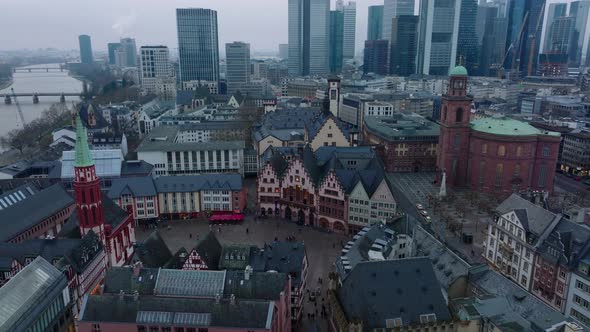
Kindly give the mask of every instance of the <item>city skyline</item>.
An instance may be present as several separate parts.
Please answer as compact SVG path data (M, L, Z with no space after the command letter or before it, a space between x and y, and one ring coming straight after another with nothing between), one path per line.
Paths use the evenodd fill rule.
M213 2L203 1L176 0L146 5L135 0L91 2L82 4L76 1L64 0L57 4L45 5L39 4L37 13L28 11L33 0L26 1L8 0L3 2L3 9L12 12L28 12L27 16L15 15L5 18L4 23L21 32L17 35L0 37L1 50L35 49L51 47L61 49L74 50L78 48L77 35L86 34L92 37L93 51L107 52L107 44L126 37L135 38L138 46L145 45L166 45L175 53L178 48L177 41L175 12L177 8L203 8L217 10L219 18L219 45L236 41L242 41L250 44L253 52L278 52L278 44L287 43L288 37L287 17L288 19L287 0L276 1L254 0L244 3L237 3L231 0L221 0ZM382 4L381 0L368 0L357 3L356 36L356 56L360 53L366 37L369 6ZM63 12L77 12L76 16L68 18L65 24L56 25L53 19ZM336 0L330 0L332 9L336 7ZM225 56L224 48L220 47L220 55Z

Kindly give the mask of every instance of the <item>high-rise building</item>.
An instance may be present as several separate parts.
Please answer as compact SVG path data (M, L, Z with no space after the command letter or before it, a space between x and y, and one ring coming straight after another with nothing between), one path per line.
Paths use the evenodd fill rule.
M408 76L416 73L416 58L419 20L419 16L409 15L400 15L392 19L392 25L390 55L390 64L389 62L390 73L401 76Z
M570 11L569 15L575 17L575 24L573 36L572 47L573 52L570 56L570 60L573 65L580 66L584 66L589 64L588 57L588 53L590 46L590 25L588 24L590 19L590 1L573 1L570 5Z
M395 16L405 15L414 15L415 7L415 0L384 0L383 16L382 21L382 35L381 39L385 39L391 42L392 20Z
M450 69L454 67L456 59L458 34L460 17L461 1L440 0L422 0L420 3L420 20L418 50L417 61L417 72L421 74L429 75L447 75Z
M377 5L375 6L369 6L368 11L368 27L367 40L380 40L382 37L383 19L383 15L384 5Z
M178 43L179 47L180 77L181 82L194 81L208 81L215 82L219 81L219 58L218 35L217 12L214 10L199 8L184 8L176 10Z
M116 63L116 51L121 47L121 43L108 43L108 56L109 64L111 65L115 65Z
M120 41L121 45L121 49L125 52L125 67L137 67L138 63L137 62L137 51L135 39L131 38L122 38Z
M545 33L544 34L542 50L545 52L550 52L551 47L552 47L550 39L550 31L552 26L555 19L560 17L567 16L567 3L552 3L548 5L547 13L547 17L544 23L545 27L544 28Z
M250 44L238 41L231 43L226 43L225 47L226 51L226 79L229 93L239 90L242 85L247 84L250 80Z
M79 37L80 59L81 63L86 64L92 64L93 62L93 55L91 43L91 37L88 35L80 35Z
M479 72L479 58L478 49L479 51L478 37L476 31L476 22L478 7L476 0L461 0L461 4L458 39L457 44L457 56L456 63L462 64L470 72L474 73Z
M289 74L294 76L315 75L327 74L329 71L329 56L330 0L289 0L288 5L288 27L289 49Z
M506 49L512 49L504 63L504 68L511 70L513 68L516 72L511 74L520 75L535 75L536 69L540 49L542 20L544 15L545 0L511 0L507 9L508 26L507 26Z
M171 76L171 71L169 59L169 49L165 46L142 46L140 49L140 79L142 88L149 93L155 94L158 81Z
M484 29L481 37L479 62L479 70L478 74L484 76L497 76L497 72L501 67L501 62L503 61L505 53L505 41L506 35L507 19L503 17L499 17L499 7L493 6L480 6L479 11L480 9L481 14L478 20L484 22Z
M363 69L365 74L372 73L384 76L388 74L388 52L389 44L387 40L365 40L364 57L364 62Z
M288 44L279 44L279 58L284 60L288 59L288 53L289 49Z
M343 0L337 0L337 10L342 11L343 15L343 59L350 59L354 58L355 54L356 28L356 2L350 0L348 3L344 4Z
M340 73L342 69L343 63L343 53L344 31L344 16L342 11L336 10L334 11L330 11L330 34L329 38L330 42L329 55L329 64L331 73Z
M573 35L575 22L575 17L569 16L561 16L554 19L549 29L548 37L548 43L545 47L545 53L562 54L570 54L570 43L573 39Z

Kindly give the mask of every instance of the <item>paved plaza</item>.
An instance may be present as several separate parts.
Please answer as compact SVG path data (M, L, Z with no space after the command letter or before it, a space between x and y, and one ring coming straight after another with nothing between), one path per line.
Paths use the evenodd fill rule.
M479 263L484 262L482 255L487 225L491 219L490 208L494 208L498 202L492 198L481 195L470 196L470 192L466 191L449 192L449 198L441 202L434 202L438 196L440 189L435 182L436 178L436 173L391 173L388 177L392 183L399 208L410 216L418 220L426 227L430 227L438 239L456 251L470 263ZM416 208L416 204L422 204L432 219L432 224L424 224L424 220ZM474 236L472 244L465 243L462 238L463 233Z
M306 226L299 226L293 223L278 219L263 219L255 222L253 216L247 216L243 224L210 227L205 218L181 221L171 221L159 228L160 233L173 253L180 248L183 247L190 251L195 245L197 240L212 229L222 244L229 243L253 244L261 247L266 243L270 243L276 239L285 240L287 236L295 236L296 241L304 241L309 262L308 279L308 289L314 289L321 285L324 296L327 288L328 273L334 271L334 263L340 252L341 244L348 241L347 237L333 233L329 233ZM306 295L302 326L296 330L301 331L327 331L327 321L323 319L318 319L311 321L307 319L307 313L315 312L315 308ZM142 241L154 230L138 227L136 231L137 241ZM324 282L319 286L318 277L323 278ZM321 306L321 298L318 302Z

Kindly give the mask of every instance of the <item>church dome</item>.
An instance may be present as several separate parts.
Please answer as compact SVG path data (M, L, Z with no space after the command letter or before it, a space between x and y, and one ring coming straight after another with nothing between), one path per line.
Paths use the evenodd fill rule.
M455 67L450 71L449 76L468 76L468 73L466 68L460 65Z

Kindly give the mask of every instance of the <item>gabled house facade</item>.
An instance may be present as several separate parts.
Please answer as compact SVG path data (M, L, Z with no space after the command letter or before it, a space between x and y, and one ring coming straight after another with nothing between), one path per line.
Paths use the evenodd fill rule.
M310 225L341 233L350 233L373 223L389 221L397 216L397 206L392 194L391 187L385 176L383 168L371 147L320 147L315 153L309 145L303 148L274 148L263 155L266 161L259 174L257 181L258 206L257 213L263 216L270 214L303 224Z

